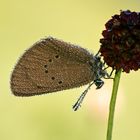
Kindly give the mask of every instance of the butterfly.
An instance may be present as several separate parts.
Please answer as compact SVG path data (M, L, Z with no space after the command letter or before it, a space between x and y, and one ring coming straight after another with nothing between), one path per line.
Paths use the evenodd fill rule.
M31 96L55 92L82 86L88 84L89 84L88 88L82 93L80 97L76 103L73 107L74 110L77 110L82 102L89 88L94 84L96 85L97 89L101 88L104 83L101 78L109 77L107 73L104 68L104 64L101 60L101 58L98 54L94 55L85 49L77 45L71 44L58 39L52 37L48 37L41 40L32 45L20 58L15 66L11 76L11 83L10 81L12 93L17 96Z

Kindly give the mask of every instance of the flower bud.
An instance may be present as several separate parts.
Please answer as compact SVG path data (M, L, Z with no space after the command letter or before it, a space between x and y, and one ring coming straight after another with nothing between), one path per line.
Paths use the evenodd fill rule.
M117 70L122 69L127 73L129 73L131 69L132 70L138 70L140 67L140 13L138 12L132 12L129 10L125 11L121 11L120 14L121 15L115 15L111 17L113 18L109 20L105 25L105 30L102 32L103 38L100 39L101 46L100 47L100 51L101 55L108 66L112 67L112 68Z

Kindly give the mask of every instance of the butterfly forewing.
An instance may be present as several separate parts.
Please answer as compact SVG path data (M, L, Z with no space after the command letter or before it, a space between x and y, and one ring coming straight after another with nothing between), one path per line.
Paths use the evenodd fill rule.
M53 92L81 86L89 83L94 79L94 75L92 69L92 68L89 63L93 56L87 51L74 45L60 41L56 39L51 38L47 38L33 45L30 49L25 52L16 65L11 77L11 88L14 94L18 96L27 96L38 95L40 94Z
M68 57L75 59L73 60L81 61L85 63L89 62L92 58L93 60L93 54L92 54L88 51L83 48L79 47L80 46L75 45L59 40L52 38L49 38L45 39L50 41L48 41L49 45L50 46L56 50L59 51Z

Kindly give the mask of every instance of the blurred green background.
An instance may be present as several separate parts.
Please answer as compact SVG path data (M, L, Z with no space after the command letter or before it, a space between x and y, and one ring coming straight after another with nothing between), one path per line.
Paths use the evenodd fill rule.
M98 40L102 37L101 33L104 28L104 24L109 20L112 15L119 14L119 10L125 10L129 9L133 11L140 11L140 4L139 0L110 0L106 1L100 0L0 0L0 140L86 140L84 139L93 140L105 140L106 135L107 121L108 107L112 84L112 80L106 80L103 88L97 91L95 90L95 86L92 87L84 101L81 108L75 113L71 108L81 93L86 87L58 92L51 94L26 98L16 97L11 94L9 80L10 82L10 76L15 64L24 51L30 47L35 42L46 36L52 36L76 44L78 44L94 53L96 53L100 45ZM129 74L122 74L117 103L117 110L116 108L113 136L113 140L133 140L131 139L140 140L140 93L139 87L140 78L140 72L132 72Z

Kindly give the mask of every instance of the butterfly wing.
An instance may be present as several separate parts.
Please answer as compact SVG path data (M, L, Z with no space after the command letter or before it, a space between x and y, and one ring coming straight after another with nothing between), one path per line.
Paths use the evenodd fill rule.
M18 96L25 96L40 95L40 94L53 92L67 89L81 86L90 83L94 78L94 73L93 73L91 65L89 63L92 58L93 60L93 57L89 52L82 48L80 48L75 45L70 44L53 38L48 38L40 41L33 45L30 49L26 51L22 57L19 60L13 71L11 78L11 87L13 94L17 95Z

